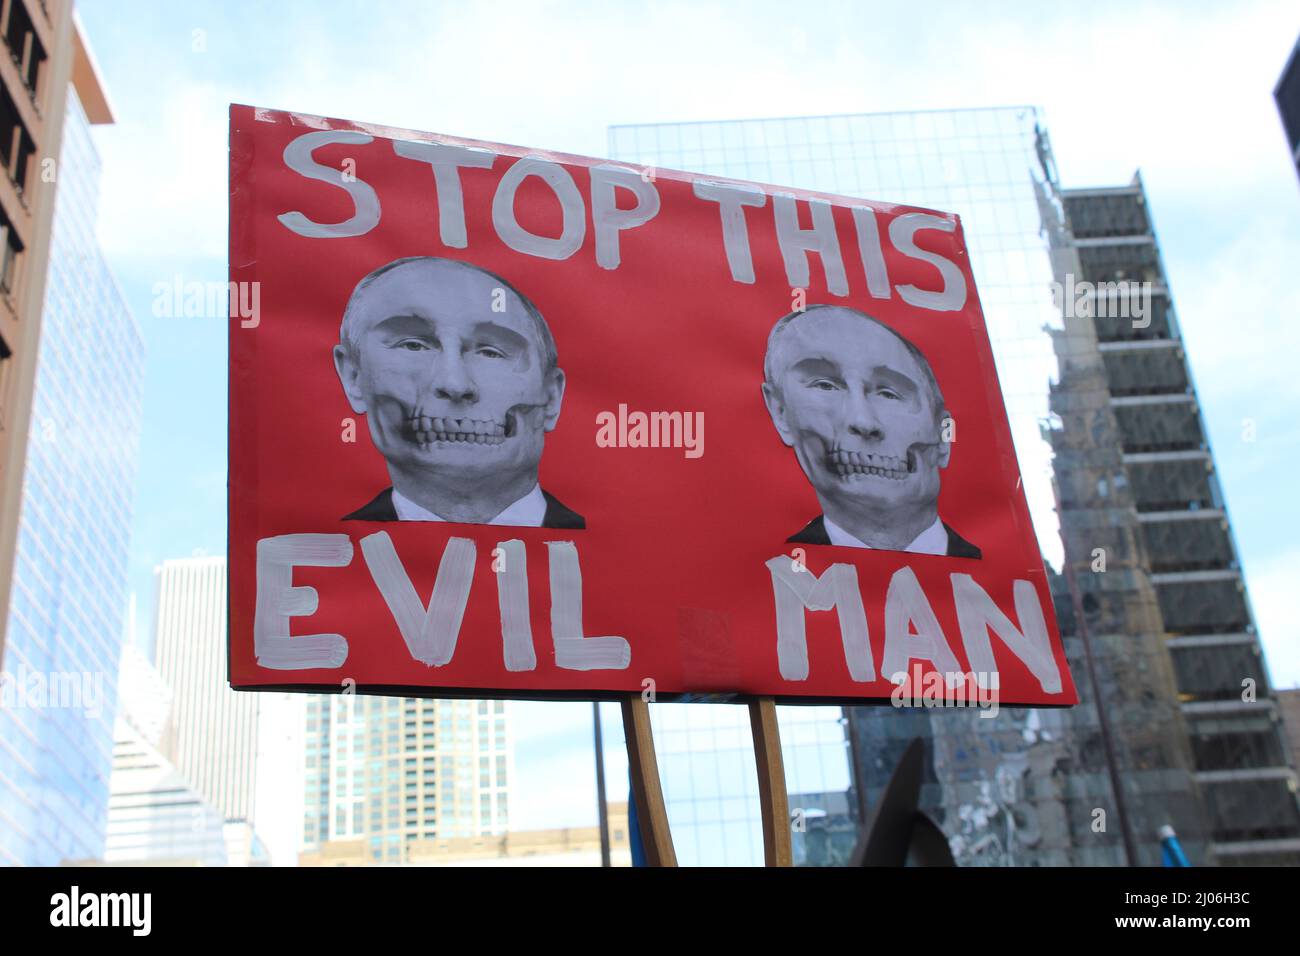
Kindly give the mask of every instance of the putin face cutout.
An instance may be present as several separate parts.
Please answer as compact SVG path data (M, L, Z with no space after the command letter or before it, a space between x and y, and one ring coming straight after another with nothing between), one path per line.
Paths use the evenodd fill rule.
M353 411L366 416L372 441L385 458L394 489L409 500L449 521L486 522L536 487L545 435L558 421L565 384L564 373L556 365L554 342L538 311L506 282L477 267L444 258L403 259L371 274L358 285L346 308L340 344L334 348L335 367Z
M778 322L769 341L763 392L768 411L783 442L791 448L819 499L825 516L869 547L905 550L918 535L936 523L941 470L947 466L951 450L942 426L947 415L937 383L923 355L889 328L856 310L833 306L816 306Z

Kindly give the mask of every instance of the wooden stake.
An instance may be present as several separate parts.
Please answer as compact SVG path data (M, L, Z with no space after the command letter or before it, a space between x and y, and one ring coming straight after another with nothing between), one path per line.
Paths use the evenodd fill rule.
M749 709L758 779L766 866L793 867L793 856L788 797L784 773L778 722L773 698L761 697L749 702Z
M633 693L623 699L621 705L634 801L646 859L650 866L677 866L676 859L667 817L654 747L652 728L647 703L639 694Z

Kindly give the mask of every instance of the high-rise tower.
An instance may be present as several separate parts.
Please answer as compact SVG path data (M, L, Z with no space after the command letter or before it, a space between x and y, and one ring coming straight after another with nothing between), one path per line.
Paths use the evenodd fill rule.
M4 0L0 7L0 40L8 47L0 59L0 160L8 174L0 177L0 250L4 254L0 285L0 614L4 706L0 706L0 863L45 865L102 856L112 760L117 675L127 600L127 558L142 411L143 341L95 238L100 168L89 126L112 119L68 1ZM18 693L35 687L58 690L54 697Z

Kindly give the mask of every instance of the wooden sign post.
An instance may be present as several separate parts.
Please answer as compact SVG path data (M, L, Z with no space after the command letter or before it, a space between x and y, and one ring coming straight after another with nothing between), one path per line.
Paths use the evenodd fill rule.
M773 699L769 697L760 697L748 703L758 781L766 866L788 867L794 865L788 799L777 716Z
M622 713L633 795L645 856L650 866L677 866L676 858L665 808L655 752L648 703L638 694L629 694L621 703Z

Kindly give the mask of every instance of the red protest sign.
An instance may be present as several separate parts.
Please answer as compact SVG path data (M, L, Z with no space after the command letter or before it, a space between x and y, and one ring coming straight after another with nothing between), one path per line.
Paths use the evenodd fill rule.
M410 693L590 697L652 688L660 695L732 693L833 701L932 692L1046 706L1076 702L1021 484L959 219L943 213L234 105L231 116L230 385L230 683L237 688L380 689Z

